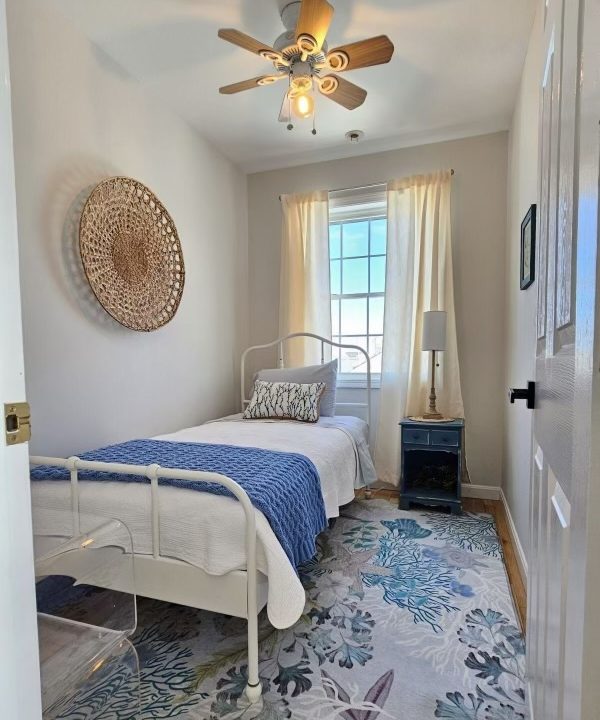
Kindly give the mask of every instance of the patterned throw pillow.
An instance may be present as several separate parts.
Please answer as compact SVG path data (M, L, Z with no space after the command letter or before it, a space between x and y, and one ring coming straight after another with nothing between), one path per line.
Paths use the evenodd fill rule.
M243 419L258 419L275 418L290 419L313 423L319 420L319 400L327 384L323 383L314 383L306 384L286 382L270 382L258 380L255 382L253 395L243 415Z

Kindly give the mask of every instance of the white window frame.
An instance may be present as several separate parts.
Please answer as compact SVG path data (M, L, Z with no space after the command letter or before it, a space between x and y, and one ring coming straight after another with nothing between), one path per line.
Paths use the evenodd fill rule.
M365 220L387 219L387 209L386 186L382 184L358 189L343 190L330 193L329 198L329 225L347 222ZM367 374L338 372L337 387L342 389L349 388L365 389L367 384ZM355 299L385 297L385 292L377 293L331 294L331 300L344 298ZM372 388L380 388L380 373L372 372ZM339 342L349 342L348 336L338 334ZM369 255L357 256L352 259L371 258L369 242ZM369 314L367 310L367 340L369 336ZM341 276L340 283L343 278L343 270L340 268ZM342 255L339 260L344 260Z

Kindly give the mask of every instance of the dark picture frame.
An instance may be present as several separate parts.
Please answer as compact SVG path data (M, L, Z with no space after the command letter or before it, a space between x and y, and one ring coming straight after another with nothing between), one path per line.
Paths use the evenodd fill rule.
M536 246L536 205L532 204L521 224L521 241L520 264L520 289L525 290L534 282L535 278Z

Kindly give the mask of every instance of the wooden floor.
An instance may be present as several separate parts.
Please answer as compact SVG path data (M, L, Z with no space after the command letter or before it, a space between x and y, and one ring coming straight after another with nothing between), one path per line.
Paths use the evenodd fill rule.
M509 580L522 630L524 633L526 628L527 606L526 590L518 566L515 551L508 528L508 523L505 508L500 500L484 500L472 498L463 498L463 509L470 512L484 512L493 514L499 536L502 543L505 563Z
M507 572L518 616L523 632L526 627L526 590L517 563L514 547L509 533L507 519L503 504L498 500L486 500L471 498L463 498L463 510L470 512L484 512L493 515L502 545ZM393 502L398 503L398 492L394 490L379 489L373 491L373 496L388 499Z

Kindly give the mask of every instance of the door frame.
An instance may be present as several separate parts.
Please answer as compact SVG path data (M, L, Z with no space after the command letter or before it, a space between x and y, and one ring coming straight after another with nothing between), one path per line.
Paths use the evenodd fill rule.
M22 720L39 720L41 715L40 673L37 630L31 511L28 464L28 443L6 447L3 419L0 442L0 580L0 696L2 703L2 716ZM22 336L14 161L13 150L6 0L0 0L0 339L0 404L25 400L24 361Z

